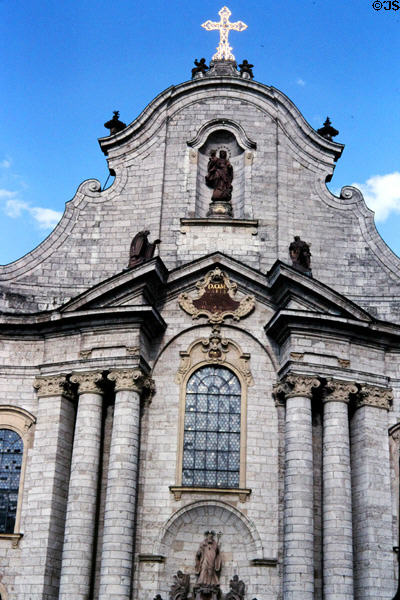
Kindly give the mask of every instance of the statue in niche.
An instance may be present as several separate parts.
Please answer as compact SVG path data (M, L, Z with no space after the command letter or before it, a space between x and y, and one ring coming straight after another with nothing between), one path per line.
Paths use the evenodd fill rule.
M206 531L204 540L200 545L196 555L195 571L197 576L197 582L196 587L205 588L207 587L212 588L219 585L219 580L222 564L220 548L217 540L215 540L215 531Z
M199 62L196 58L194 61L195 66L192 70L192 78L196 77L194 76L198 74L202 76L204 76L206 72L209 68L206 64L206 60L205 58L201 58Z
M232 192L233 168L227 157L227 153L224 149L219 152L219 157L216 156L216 150L211 150L207 170L207 174L205 178L206 185L214 190L212 196L212 201L216 201L221 200L227 202L231 202Z
M134 267L147 261L153 258L156 246L162 241L158 239L151 243L147 239L150 232L148 230L144 230L137 233L134 237L131 243L128 268Z
M290 244L289 248L289 252L292 263L293 268L307 275L311 275L311 257L310 246L306 242L301 240L299 236L294 236L294 241Z
M226 594L224 600L243 600L245 593L245 585L243 581L239 579L238 575L236 573L229 583L230 587L230 591Z
M183 572L179 570L173 578L173 583L170 589L169 594L169 600L186 600L189 594L190 584L190 575L182 573Z

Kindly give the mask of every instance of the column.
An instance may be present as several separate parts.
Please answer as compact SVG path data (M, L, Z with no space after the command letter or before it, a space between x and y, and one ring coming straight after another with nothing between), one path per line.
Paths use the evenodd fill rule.
M389 509L391 505L388 418L387 412L390 408L393 396L390 389L376 386L362 385L357 407L351 422L352 463L354 552L355 571L354 578L354 600L386 600L392 597L394 588L393 561L392 517Z
M22 528L26 542L21 549L23 570L16 579L16 597L22 600L39 599L58 600L59 581L67 499L75 411L70 390L64 374L36 378L34 385L37 391L38 399L37 420L33 447L29 452L25 483L26 494L24 500L22 519Z
M96 516L102 421L102 391L101 386L102 372L85 372L73 374L69 380L73 383L78 384L78 392L79 398L74 437L69 488L61 573L59 600L87 600L90 592L94 538L96 523Z
M323 425L323 503L322 511L323 527L323 586L324 600L353 600L353 550L352 527L352 502L349 429L348 410L349 394L355 394L359 390L353 382L335 380L329 380L324 390Z
M285 440L284 511L284 537L283 594L284 600L312 600L314 593L314 548L313 495L313 457L311 400L313 388L317 388L321 384L316 378L304 375L288 375L284 381L286 402Z
M144 387L150 387L150 381L140 369L130 370L113 370L107 377L115 383L115 404L108 474L104 521L99 600L130 600L133 561L134 541L133 536L136 511L136 493L139 450L140 416L140 397Z

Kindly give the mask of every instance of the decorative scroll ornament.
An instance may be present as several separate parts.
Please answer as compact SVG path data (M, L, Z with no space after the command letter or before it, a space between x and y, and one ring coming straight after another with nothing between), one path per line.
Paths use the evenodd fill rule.
M229 18L232 13L225 5L219 12L220 20L219 22L214 22L209 20L202 24L201 26L208 31L219 30L220 34L220 41L217 47L217 52L213 55L212 60L218 60L235 61L235 57L232 53L232 48L229 44L228 39L230 30L241 31L247 29L248 25L241 21L230 23Z
M181 362L176 377L177 383L182 383L189 372L196 365L202 365L206 362L233 366L242 376L248 386L253 385L253 378L249 367L250 355L247 353L243 353L240 347L233 340L222 337L219 325L214 325L209 338L202 338L192 343L187 351L180 352Z
M357 408L364 406L372 406L377 408L381 408L387 410L391 410L393 399L393 393L390 388L386 388L368 385L362 385L359 394L357 401Z
M222 323L225 318L231 317L235 320L239 320L249 314L255 308L255 300L254 296L247 296L239 301L235 299L237 288L237 284L230 281L227 275L217 267L208 273L203 279L195 284L199 291L197 298L193 298L187 293L183 293L179 295L178 300L180 307L195 319L203 316L208 318L210 323Z

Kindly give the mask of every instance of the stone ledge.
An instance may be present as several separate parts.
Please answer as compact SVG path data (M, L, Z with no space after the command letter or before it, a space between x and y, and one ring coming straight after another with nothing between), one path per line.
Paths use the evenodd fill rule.
M250 562L251 566L277 566L278 562L277 558L255 558L257 559L252 559Z
M17 548L19 544L20 539L23 537L23 533L12 533L14 534L8 533L0 533L0 540L10 540L11 542L12 548Z
M197 487L175 486L169 486L170 491L174 494L175 500L180 500L182 493L193 493L216 494L225 494L238 495L240 502L245 502L250 495L252 490L248 488L219 488Z
M258 220L247 219L217 218L181 218L180 223L182 227L195 226L225 226L248 228L253 228L256 230L251 234L256 235L259 222ZM182 234L187 232L181 230Z
M165 562L165 556L161 555L145 554L139 554L139 562L163 563Z

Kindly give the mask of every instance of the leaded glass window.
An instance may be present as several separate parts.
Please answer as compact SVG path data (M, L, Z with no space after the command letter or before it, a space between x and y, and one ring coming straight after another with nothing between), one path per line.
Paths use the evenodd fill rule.
M241 388L239 380L233 372L226 368L218 366L207 366L199 369L191 376L187 383L184 433L182 486L234 488L239 488L240 454Z
M9 429L0 429L0 533L13 533L15 524L18 497L18 493L23 451L23 442L20 436L15 432Z

